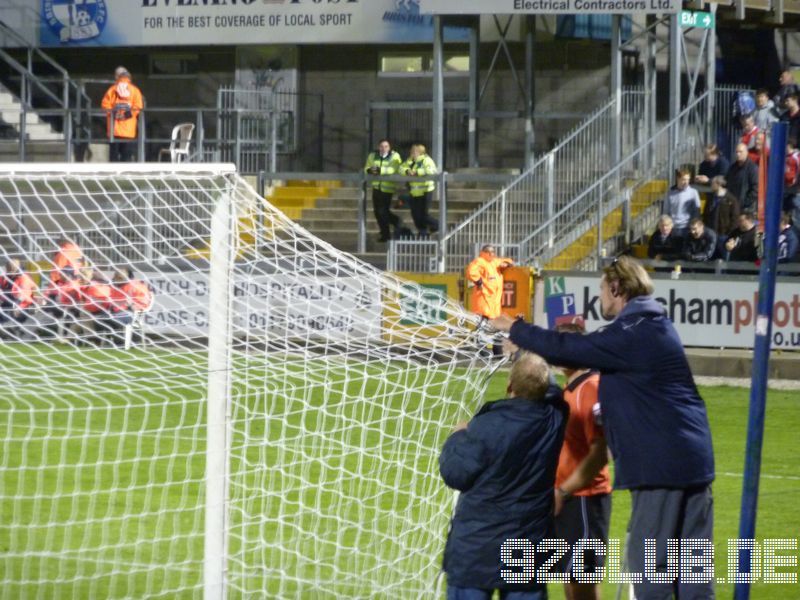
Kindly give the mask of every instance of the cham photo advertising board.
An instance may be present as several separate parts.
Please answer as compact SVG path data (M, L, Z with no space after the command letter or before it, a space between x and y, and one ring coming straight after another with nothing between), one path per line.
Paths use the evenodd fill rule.
M679 280L665 279L654 279L654 297L665 306L667 314L673 322L684 345L692 347L753 348L758 302L758 282L732 279L715 279L712 286L707 279L684 278ZM551 325L578 315L584 317L587 330L593 331L611 322L602 317L600 310L598 276L548 276L545 280L545 302L547 323ZM777 349L800 349L800 291L794 282L779 281L776 288L773 322L772 346Z

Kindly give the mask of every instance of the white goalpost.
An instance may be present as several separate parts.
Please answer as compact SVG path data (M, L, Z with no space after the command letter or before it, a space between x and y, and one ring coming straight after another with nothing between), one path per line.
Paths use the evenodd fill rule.
M495 362L481 351L487 343L476 319L438 289L422 287L377 270L319 240L271 207L229 164L142 165L0 165L0 239L4 284L0 296L0 587L3 597L291 598L433 597L453 498L438 476L438 452L455 423L472 415L483 401Z

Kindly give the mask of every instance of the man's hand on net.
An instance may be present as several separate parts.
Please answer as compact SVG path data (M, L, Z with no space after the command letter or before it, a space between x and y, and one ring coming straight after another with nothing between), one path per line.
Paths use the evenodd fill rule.
M506 315L501 315L498 317L490 320L489 323L492 328L498 331L509 332L515 320L511 318Z
M465 430L466 430L468 426L468 422L459 422L453 429L453 433L458 431Z
M504 355L512 356L519 351L519 347L507 338L502 340L502 350Z

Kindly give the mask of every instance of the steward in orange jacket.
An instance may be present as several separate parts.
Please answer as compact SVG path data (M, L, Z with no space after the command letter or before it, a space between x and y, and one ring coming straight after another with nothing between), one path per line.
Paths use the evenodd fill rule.
M132 84L130 74L125 67L119 66L115 72L115 83L107 89L100 106L107 112L107 124L109 140L113 137L110 149L110 162L127 162L133 157L133 147L131 143L137 136L138 115L143 108L143 97L139 88Z
M33 279L26 273L22 271L19 261L11 258L6 265L5 273L0 279L0 323L12 318L18 322L24 322L27 318L25 311L36 303L37 286Z
M151 307L153 300L153 296L151 288L146 282L134 278L131 268L124 271L117 271L112 284L112 298L119 310L124 309L130 310L136 313L147 311Z
M53 259L54 268L50 274L50 282L54 284L59 284L65 281L78 278L80 269L84 267L84 260L83 253L79 246L66 238L59 241L59 249L56 253Z
M480 255L468 265L466 274L468 280L473 286L471 301L471 311L491 319L500 316L503 288L503 282L502 271L509 266L513 265L513 260L509 258L497 258L493 245L484 245L481 249Z

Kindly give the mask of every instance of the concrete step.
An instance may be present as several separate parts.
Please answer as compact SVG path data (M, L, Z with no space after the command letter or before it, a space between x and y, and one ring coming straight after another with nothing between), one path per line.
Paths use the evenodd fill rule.
M29 141L26 145L26 162L63 162L65 159L65 143L61 140L54 140L52 141ZM0 162L19 162L19 141L0 141Z
M22 120L22 110L18 108L12 107L10 108L3 108L0 112L0 118L7 123L19 126ZM37 125L43 123L35 112L25 112L25 120L26 126Z
M318 200L314 208L310 208L308 212L309 214L318 210L331 209L344 210L342 209L358 210L359 201L355 198L338 198L336 199L322 199ZM480 207L483 203L482 201L452 200L448 198L448 209L452 210L473 211ZM286 199L270 203L279 208L290 206L297 206L302 204L300 200ZM438 210L438 200L434 200L431 204L432 210ZM372 212L372 204L371 199L367 199L367 210ZM396 210L408 210L407 208Z
M358 213L354 211L332 211L325 214L316 214L325 211L325 209L317 209L296 222L303 227L313 231L332 230L339 230L358 231ZM471 212L464 210L449 210L447 221L451 226L457 224ZM412 226L413 221L410 212L406 210L392 211L401 218L407 226ZM374 215L370 212L367 219L367 230L374 227L377 232ZM438 217L438 212L431 211L431 216Z
M386 269L387 261L387 255L385 250L383 251L378 251L362 253L354 253L354 255L363 261L379 269L384 270Z
M340 231L329 231L325 232L313 231L312 233L316 236L331 244L341 251L356 254L358 247L358 239L354 232ZM372 231L368 233L366 244L367 250L369 253L380 252L386 253L388 247L387 243L378 241L378 231Z

